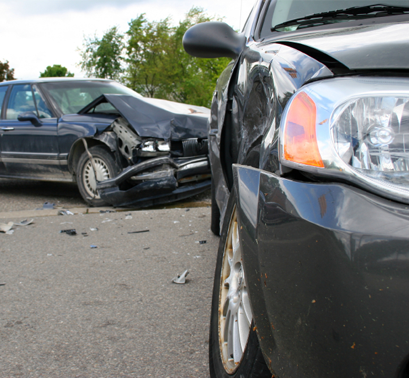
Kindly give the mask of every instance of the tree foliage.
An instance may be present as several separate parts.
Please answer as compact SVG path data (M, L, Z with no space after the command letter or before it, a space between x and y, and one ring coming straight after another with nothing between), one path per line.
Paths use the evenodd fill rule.
M54 65L52 66L47 66L46 70L44 72L40 73L40 77L74 77L74 74L69 72L67 68L60 65Z
M119 33L117 27L113 27L107 31L101 39L98 39L95 35L93 39L87 37L84 42L84 48L81 52L81 61L80 66L82 70L86 72L89 77L105 78L110 79L119 79L123 71L122 64L123 58L122 54L124 48L123 35Z
M170 18L155 22L148 21L143 13L130 21L125 35L120 35L115 28L110 29L111 35L108 31L100 41L96 38L86 40L84 44L85 49L81 54L82 58L81 67L89 76L114 78L147 97L155 97L203 106L209 106L217 78L231 60L226 58L208 59L200 59L192 57L183 50L182 40L184 33L193 25L214 19L205 14L202 8L194 7L186 15L185 19L179 22L176 26L172 26ZM100 74L107 63L109 68L112 61L124 63L125 69L116 70L116 75L112 76Z
M11 80L15 80L14 73L14 69L10 68L9 62L7 61L3 62L5 63L0 62L0 82Z

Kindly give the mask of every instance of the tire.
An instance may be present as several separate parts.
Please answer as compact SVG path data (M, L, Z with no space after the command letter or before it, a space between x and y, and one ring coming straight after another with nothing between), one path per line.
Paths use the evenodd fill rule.
M81 195L86 203L92 206L103 206L108 205L99 195L96 190L96 185L93 167L88 154L85 150L79 160L76 172L77 184ZM103 181L114 177L119 173L119 169L112 154L106 147L98 145L88 149L93 158L96 166L97 174L97 181Z
M238 235L238 226L236 206L236 196L233 188L230 196L220 241L215 274L211 315L209 350L210 377L215 378L271 378L272 375L265 362L261 351L254 324L242 261L240 242ZM231 331L224 332L229 329L228 324L232 324ZM240 335L234 339L233 334ZM235 344L234 340L241 340Z
M214 180L212 177L211 186L211 230L216 236L220 236L220 211L217 204L216 199L216 189L215 187Z

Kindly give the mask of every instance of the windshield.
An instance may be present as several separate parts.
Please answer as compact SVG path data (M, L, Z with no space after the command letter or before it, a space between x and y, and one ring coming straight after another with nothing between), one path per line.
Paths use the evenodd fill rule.
M124 94L139 98L143 97L136 92L126 87L115 82L105 81L71 81L67 81L43 83L41 86L49 95L56 106L60 109L63 114L72 114L76 113L97 98L104 94ZM105 112L116 111L109 103L103 103L101 111Z
M381 4L383 5L409 7L409 0L271 0L261 31L260 36L262 38L270 34L272 28L287 21L318 13L363 6ZM293 31L297 29L297 27L288 27L285 31Z

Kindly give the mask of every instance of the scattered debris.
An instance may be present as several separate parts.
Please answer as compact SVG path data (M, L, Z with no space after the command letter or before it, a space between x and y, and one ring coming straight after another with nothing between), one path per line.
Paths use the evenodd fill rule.
M85 237L86 237L89 235L85 232L80 233Z
M180 221L175 221L172 223L176 224L180 223Z
M46 202L44 203L42 208L38 208L35 210L43 210L54 209L55 205L54 203Z
M201 244L205 244L208 242L205 240L200 240L202 241L196 241L195 243L200 244L203 245Z
M125 220L128 220L133 219L131 214L128 214L125 218Z
M66 234L71 236L76 235L77 235L77 233L75 229L69 229L65 230L60 230L60 233L66 233Z
M51 254L47 254L47 256L54 256Z
M183 235L179 235L179 237L187 237L193 235L194 235L193 231L192 233Z
M0 232L2 232L10 235L14 233L13 226L26 226L32 224L34 220L33 219L29 220L26 219L18 223L9 222L8 224L0 223Z
M112 220L113 219L106 218L106 219L101 222L104 223L111 222Z
M90 228L90 231L98 231L98 228Z
M6 233L11 230L14 224L13 222L10 222L6 224L2 223L0 225L0 232Z
M133 231L127 233L129 234L134 234L143 233L150 232L150 230L142 230L138 231Z
M25 219L18 223L14 223L14 225L19 226L26 226L32 224L34 221L34 219L29 220Z
M144 248L144 250L149 250L150 248L151 247L148 247Z
M74 213L70 212L72 211L66 210L59 210L58 213L58 215L74 215Z
M93 249L99 248L95 245L91 245L90 248Z
M5 283L0 283L0 286L5 286L7 284Z
M173 278L172 282L176 284L185 284L186 282L186 278L189 273L188 269L187 271L186 269L182 274L177 276L178 277Z
M186 208L186 212L190 211L189 207L187 210Z
M113 210L100 210L101 215L102 214L107 213L114 213L117 211Z

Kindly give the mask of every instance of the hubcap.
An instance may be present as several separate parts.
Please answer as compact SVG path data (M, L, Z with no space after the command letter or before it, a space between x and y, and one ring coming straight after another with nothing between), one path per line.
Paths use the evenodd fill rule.
M83 174L83 182L86 190L89 196L99 200L100 197L96 189L96 183L93 165L91 164L91 160L88 160L84 169ZM96 170L96 177L98 181L102 181L106 180L110 178L110 173L108 167L105 162L105 161L97 157L93 157Z
M230 224L223 257L221 277L219 309L219 338L222 361L225 369L227 373L231 374L238 368L248 341L250 331L250 327L253 319L250 304L244 272L242 264L242 258L238 228L236 208L234 208Z

